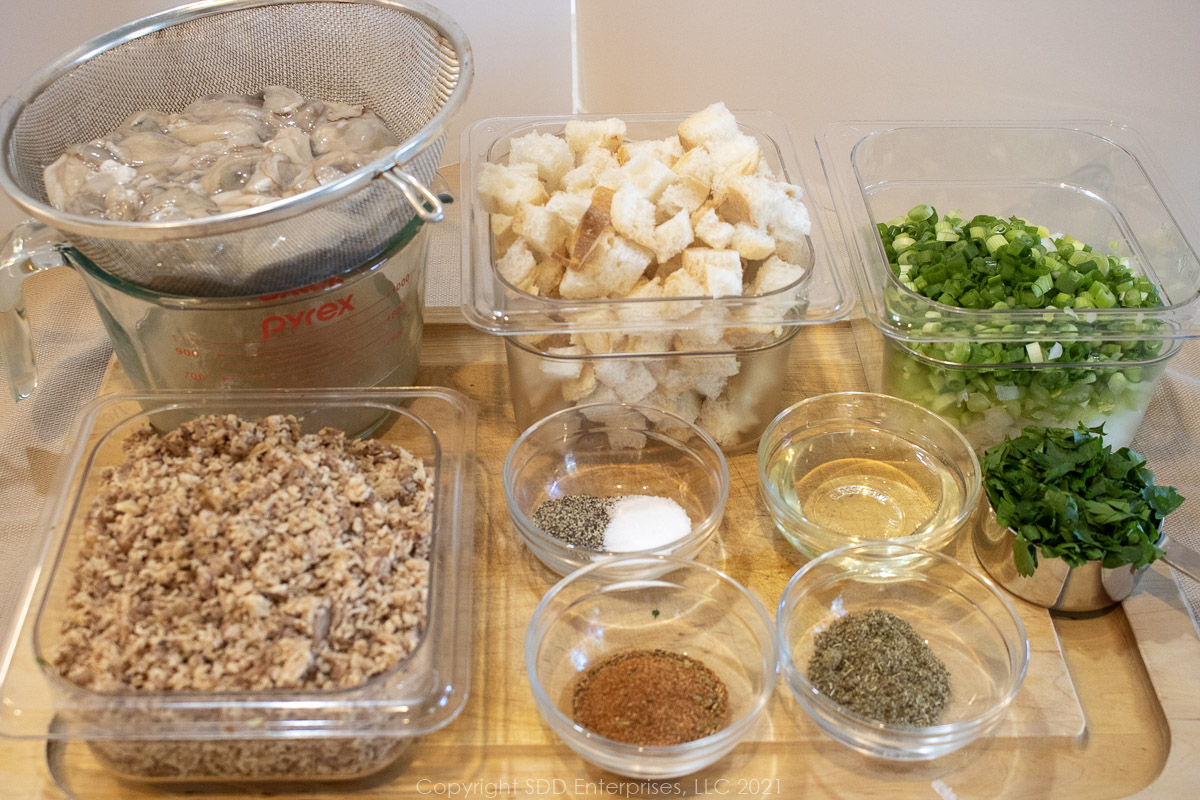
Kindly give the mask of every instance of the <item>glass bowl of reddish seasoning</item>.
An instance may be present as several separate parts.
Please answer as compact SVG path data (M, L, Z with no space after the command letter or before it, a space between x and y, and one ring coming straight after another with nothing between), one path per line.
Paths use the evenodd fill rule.
M532 614L525 640L526 667L539 714L565 744L588 762L618 774L640 779L663 780L690 774L719 760L752 732L764 712L777 680L777 654L771 620L762 605L743 587L722 572L700 563L658 556L624 556L592 564L563 579L548 592ZM627 578L638 573L655 575L651 578Z
M554 572L564 576L585 565L617 555L664 555L691 560L711 539L720 525L729 489L728 465L717 443L699 427L674 414L644 406L616 403L576 406L549 415L526 430L513 445L502 468L505 499L515 529L537 559Z
M784 676L798 704L830 737L868 756L900 761L930 760L957 750L997 726L1020 688L1028 668L1029 648L1024 624L1003 592L982 575L946 555L890 542L844 546L811 561L793 576L779 600L776 627Z

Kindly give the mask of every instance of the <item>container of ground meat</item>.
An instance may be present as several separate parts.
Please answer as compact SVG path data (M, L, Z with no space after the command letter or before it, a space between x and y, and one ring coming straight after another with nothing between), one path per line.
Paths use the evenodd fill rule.
M0 736L86 741L100 763L121 776L154 781L326 780L361 777L393 764L413 738L448 724L464 706L468 684L470 585L473 515L474 411L469 401L453 391L437 389L358 389L206 395L136 395L102 398L82 411L41 523L45 536L29 559L22 617L8 625L0 678ZM357 419L356 436L329 426L329 422Z
M693 421L729 452L751 446L780 407L772 401L783 389L789 350L803 326L842 319L850 304L833 265L818 198L810 193L784 120L764 111L731 111L719 102L692 114L591 115L493 118L478 122L463 134L463 313L470 325L505 338L515 417L521 429L558 410L585 403L621 402L652 406Z

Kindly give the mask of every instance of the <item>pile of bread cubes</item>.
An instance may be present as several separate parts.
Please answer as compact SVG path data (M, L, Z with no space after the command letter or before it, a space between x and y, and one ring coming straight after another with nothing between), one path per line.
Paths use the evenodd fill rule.
M568 121L562 136L534 131L510 140L507 163L484 163L475 184L483 209L490 213L496 272L514 290L538 296L575 301L640 300L651 302L617 304L600 302L577 317L589 332L565 332L531 343L559 361L542 366L549 377L559 378L562 397L569 402L619 401L659 405L699 424L716 438L737 439L737 422L724 418L737 411L723 395L728 379L739 372L737 352L779 339L781 327L752 323L750 305L703 303L704 298L779 294L771 302L781 315L796 301L792 288L806 275L810 222L800 187L775 178L756 137L742 133L733 114L720 102L684 119L675 134L659 140L626 141L626 123L619 119ZM670 359L571 360L612 353L672 354ZM725 354L684 360L684 353Z

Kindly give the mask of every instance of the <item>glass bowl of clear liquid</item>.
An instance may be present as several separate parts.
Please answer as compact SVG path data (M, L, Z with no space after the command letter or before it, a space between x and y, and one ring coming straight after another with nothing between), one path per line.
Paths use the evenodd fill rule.
M858 392L839 392L812 397L783 410L768 426L759 444L758 463L761 493L778 529L791 544L810 558L850 544L884 541L933 550L942 548L962 530L980 494L980 466L972 447L960 432L947 421L919 405L887 395Z

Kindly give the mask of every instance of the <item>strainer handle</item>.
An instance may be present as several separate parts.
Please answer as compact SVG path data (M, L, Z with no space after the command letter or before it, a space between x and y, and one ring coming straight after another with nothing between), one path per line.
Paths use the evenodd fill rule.
M444 217L444 206L439 197L420 181L395 166L381 175L395 185L405 196L414 209L417 215L426 223L433 223L442 221Z
M22 288L23 280L32 274L55 267L68 265L62 250L67 246L61 234L53 228L30 218L15 227L0 247L0 344L6 356L7 380L14 403L29 397L37 386L37 370L30 327L26 314Z

